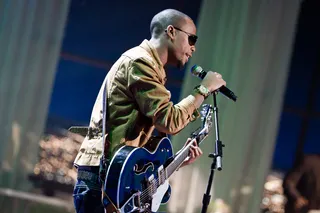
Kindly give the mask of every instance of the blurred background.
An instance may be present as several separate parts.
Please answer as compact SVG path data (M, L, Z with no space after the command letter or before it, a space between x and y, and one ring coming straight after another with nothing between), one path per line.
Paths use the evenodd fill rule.
M191 91L190 83L195 86L200 81L189 74L190 67L195 63L207 70L213 70L222 74L228 85L240 99L235 104L224 97L218 97L220 136L225 145L222 171L216 172L209 212L242 212L246 213L267 212L284 212L284 206L287 201L283 182L288 172L297 167L305 154L320 154L320 146L318 133L320 124L320 27L320 1L316 0L205 0L119 1L97 0L0 0L0 127L0 212L10 213L65 212L73 212L72 191L76 176L73 162L83 138L66 131L72 125L88 125L93 105L102 82L110 67L124 51L141 43L143 39L149 39L149 25L153 15L166 8L177 9L189 15L195 22L198 28L199 41L196 52L183 71L167 68L167 88L171 91L172 101L176 103ZM215 134L210 134L203 147L204 155L195 165L179 170L172 179L173 194L168 204L162 207L163 212L200 212L202 196L205 191L212 159L206 157L214 150ZM177 150L181 147L189 134L201 124L195 122L178 135L171 138Z

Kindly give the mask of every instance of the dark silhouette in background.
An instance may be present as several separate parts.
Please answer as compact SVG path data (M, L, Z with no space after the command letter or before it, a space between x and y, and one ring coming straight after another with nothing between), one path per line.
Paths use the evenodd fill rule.
M285 213L306 213L310 210L320 210L320 154L311 154L309 155L304 155L286 176L283 183L284 193L288 200L285 207Z

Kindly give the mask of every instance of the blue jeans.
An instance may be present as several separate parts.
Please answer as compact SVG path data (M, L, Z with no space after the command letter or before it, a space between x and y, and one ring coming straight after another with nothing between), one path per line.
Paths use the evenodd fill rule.
M99 167L79 166L78 169L78 174L77 181L74 188L73 196L76 213L104 213L104 208L101 200L102 196L102 192L101 189L102 185L99 179Z
M102 185L100 181L99 174L99 167L91 166L93 167L85 166L87 167L79 166L78 169L78 174L77 181L74 188L73 196L76 213L104 213L104 207L102 201Z

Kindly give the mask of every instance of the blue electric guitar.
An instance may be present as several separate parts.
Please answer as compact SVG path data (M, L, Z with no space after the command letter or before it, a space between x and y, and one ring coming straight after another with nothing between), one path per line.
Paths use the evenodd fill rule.
M188 157L191 143L185 146L174 156L172 146L168 137L162 138L153 138L148 141L147 146L141 148L129 146L123 146L114 154L107 171L104 189L104 193L108 195L108 200L103 202L113 206L112 210L106 211L123 213L138 212L156 212L159 208L161 203L165 203L169 200L171 191L168 179L181 165ZM202 119L203 123L201 128L191 135L192 141L196 141L199 145L207 136L212 125L212 116L213 108L209 105L204 105L201 111Z

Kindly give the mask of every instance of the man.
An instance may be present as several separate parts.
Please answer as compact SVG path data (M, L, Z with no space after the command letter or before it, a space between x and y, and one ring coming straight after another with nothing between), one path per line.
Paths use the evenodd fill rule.
M154 130L167 134L176 134L180 131L190 122L198 117L198 109L206 97L212 92L226 84L221 75L213 72L209 72L198 87L190 95L174 105L170 100L170 93L165 87L166 78L165 65L171 65L181 68L186 64L196 49L195 44L197 40L195 24L190 17L176 10L167 9L154 16L150 24L151 40L145 40L138 46L127 51L117 60L108 73L101 87L92 112L90 127L91 131L86 137L75 160L75 164L78 169L78 179L74 192L74 201L77 212L104 212L101 203L101 183L99 183L99 164L103 149L102 142L103 99L107 96L107 136L105 144L105 155L110 159L115 150L123 144L140 147L146 145ZM196 160L203 152L194 144L192 148L189 160L182 165L190 164ZM107 85L107 91L104 97L104 85Z
M309 155L304 155L297 165L288 173L284 180L283 186L284 188L284 193L287 198L287 202L285 208L285 213L306 213L312 210L320 210L320 154L311 154Z

